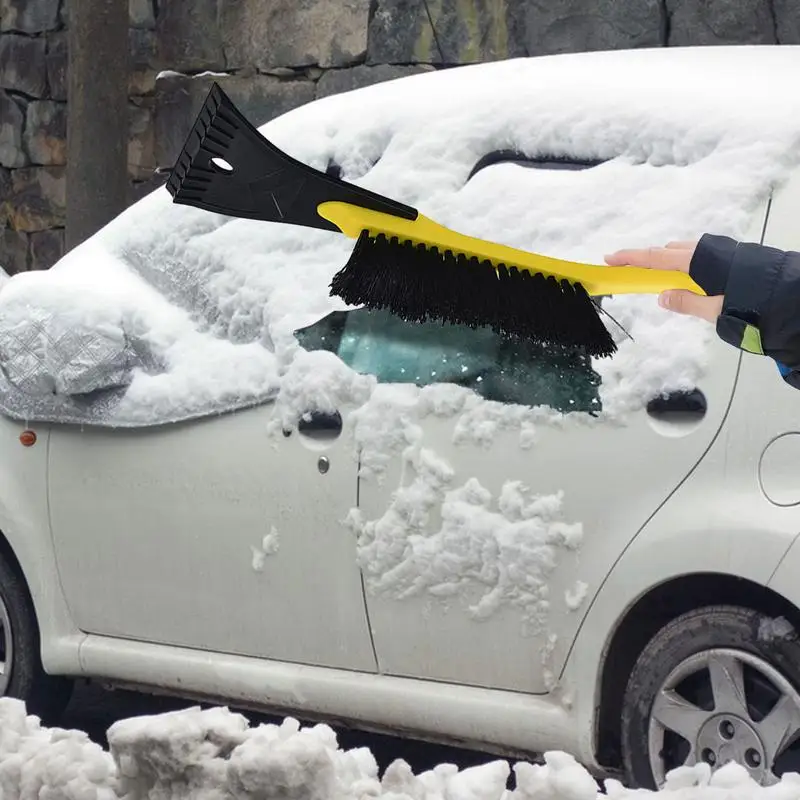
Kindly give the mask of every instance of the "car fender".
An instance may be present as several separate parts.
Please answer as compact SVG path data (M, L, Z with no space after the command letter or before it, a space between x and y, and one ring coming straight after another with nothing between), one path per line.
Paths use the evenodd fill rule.
M41 658L46 671L55 674L75 674L79 672L78 649L82 637L72 621L60 583L49 522L47 490L47 469L49 426L38 424L30 426L0 416L0 529L20 566L30 591L41 637ZM24 432L35 434L35 443L26 446L21 443L20 435Z
M781 561L768 583L768 587L800 609L800 540L795 540Z
M745 466L737 476L725 471L723 447L701 462L693 474L650 519L622 553L594 596L572 645L559 681L560 691L569 699L575 720L580 758L595 766L595 734L605 654L615 632L629 610L647 593L671 580L692 574L711 573L742 578L766 587L794 540L800 527L800 509L780 508L770 504L757 489L757 483ZM795 549L796 557L800 560L800 549Z

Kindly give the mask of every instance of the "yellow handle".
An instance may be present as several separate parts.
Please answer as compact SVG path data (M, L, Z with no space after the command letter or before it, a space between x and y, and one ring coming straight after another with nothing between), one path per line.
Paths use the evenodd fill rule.
M590 295L641 294L657 294L670 289L686 289L701 295L706 294L688 274L678 271L657 270L643 267L615 267L574 262L536 254L462 234L447 228L420 214L414 221L336 201L319 204L316 212L334 224L347 236L357 239L363 229L367 229L372 237L382 233L390 238L396 236L400 241L409 240L415 243L476 257L480 260L488 259L495 265L504 264L581 283Z

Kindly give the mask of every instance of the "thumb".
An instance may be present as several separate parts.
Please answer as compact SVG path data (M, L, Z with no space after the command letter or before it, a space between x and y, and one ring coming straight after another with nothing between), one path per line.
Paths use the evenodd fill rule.
M690 291L681 289L679 290L668 290L659 295L659 305L663 308L676 313L698 317L713 323L722 311L723 296L703 296Z

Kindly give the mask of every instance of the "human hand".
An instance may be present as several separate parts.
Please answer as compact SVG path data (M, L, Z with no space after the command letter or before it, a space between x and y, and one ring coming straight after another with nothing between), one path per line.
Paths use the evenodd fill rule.
M605 256L606 263L611 266L634 266L667 270L677 270L688 274L693 255L698 241L675 241L669 243L664 247L654 247L642 249L624 249ZM676 313L693 316L715 323L722 310L724 296L706 296L682 289L664 291L660 294L658 302L661 307Z

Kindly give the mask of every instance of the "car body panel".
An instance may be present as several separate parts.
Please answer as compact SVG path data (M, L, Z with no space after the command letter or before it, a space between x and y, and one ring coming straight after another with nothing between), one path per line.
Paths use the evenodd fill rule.
M276 406L270 405L185 424L129 431L60 426L53 431L50 449L50 503L54 541L65 592L79 627L86 632L223 652L361 670L375 670L352 534L341 522L355 500L357 464L342 440L333 440L320 449L296 431L289 437L274 429ZM329 471L321 474L317 462L323 454L330 461Z
M604 655L611 638L625 615L640 597L668 581L691 574L711 573L741 578L765 586L794 539L800 519L797 509L781 509L759 500L757 491L752 488L752 476L742 475L740 481L730 477L730 485L750 486L749 492L735 498L720 484L713 493L710 486L726 472L727 444L722 438L691 476L672 496L626 550L604 583L574 641L566 667L559 680L559 690L573 702L580 757L588 761L594 759L597 713Z
M11 548L27 582L40 630L42 657L49 670L73 672L78 666L78 645L83 637L73 622L59 579L48 518L47 484L49 425L38 424L30 427L0 416L0 450L3 454L0 464L0 530ZM21 444L20 434L26 431L36 433L36 443L28 447Z
M366 729L407 733L426 739L467 744L494 750L531 755L545 748L574 750L577 734L567 708L554 699L486 689L278 662L90 635L81 647L81 660L86 674L112 677L114 685L162 689L202 700L220 701L242 708L252 707L296 715L304 719L346 720Z
M800 506L779 506L767 500L759 480L759 464L766 445L788 431L800 430L800 404L795 390L785 385L772 359L742 351L737 386L722 429L709 452L623 552L592 603L571 648L569 658L560 677L561 690L574 694L576 719L581 736L580 751L583 759L594 759L596 714L605 652L621 620L638 599L657 586L688 574L715 573L742 578L771 588L800 608L800 547ZM800 213L800 171L796 171L772 196L763 238L765 244L794 250L800 246L800 232L792 222Z
M770 215L768 244L784 249L800 250L800 233L798 229L800 202L800 173L793 173L771 210ZM748 429L758 426L765 427L764 436L771 442L786 434L800 434L800 404L791 389L770 397L769 408L765 408L760 414L753 412ZM771 578L768 586L800 608L800 515L798 515L797 532L798 536ZM798 475L798 461L790 457L795 453L793 448L787 452L788 457L775 466L781 472L772 479L788 489L792 495L800 487ZM758 381L754 381L742 398L743 403L748 402L756 409L763 403ZM799 510L795 504L783 510L794 515ZM776 424L779 419L783 424Z
M522 614L507 604L486 620L476 621L466 609L488 591L477 579L464 598L437 598L425 593L401 597L367 592L367 602L380 669L386 673L537 693L548 692L562 667L586 608L624 548L703 456L721 426L735 383L740 353L715 338L709 346L709 367L700 387L706 398L709 410L699 423L653 421L643 409L621 424L536 425L534 443L529 447L518 429L493 433L490 443L456 442L455 422L427 417L419 423L425 430L423 446L451 465L455 473L451 489L474 477L492 494L493 509L504 483L519 480L537 495L563 495L563 518L566 523L582 522L583 538L579 548L551 547L532 557L536 567L553 561L552 572L538 579L546 591L545 604L534 623L523 626ZM371 520L384 515L398 486L412 484L416 472L396 457L382 481L360 479L359 511ZM752 233L760 238L766 214L766 200L752 216ZM425 530L433 534L442 523L434 513ZM498 513L497 525L508 522Z

